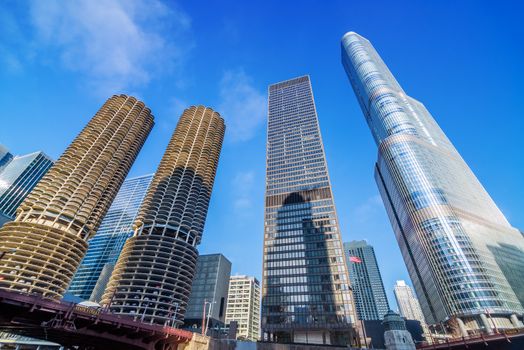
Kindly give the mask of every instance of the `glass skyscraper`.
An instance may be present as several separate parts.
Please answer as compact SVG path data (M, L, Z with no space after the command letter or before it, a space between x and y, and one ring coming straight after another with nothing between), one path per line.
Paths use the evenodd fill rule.
M13 158L13 156L6 147L1 144L0 145L0 172L2 172L5 167Z
M207 254L198 256L195 274L193 281L185 315L184 324L184 328L202 330L203 315L205 306L205 318L206 323L205 328L210 329L224 327L231 270L231 263L223 254ZM212 335L212 332L206 334Z
M402 89L369 41L351 31L342 38L342 61L354 91L379 150L375 171L375 177L426 319L430 323L447 322L460 334L481 330L490 333L495 326L499 329L522 327L524 276L524 239L518 230L512 227L423 104L407 95Z
M0 153L0 168L4 168L0 173L0 215L4 216L6 220L13 220L16 215L16 210L27 196L49 169L53 165L53 161L46 155L42 152L37 152L22 156L10 157L8 152L3 158ZM2 166L3 159L5 161Z
M365 241L352 241L343 244L346 255L346 260L349 264L348 268L356 306L357 314L360 320L382 320L384 316L389 310L389 306L385 290L373 247Z
M69 292L76 296L96 302L100 302L105 287L125 242L133 234L133 224L153 176L151 174L125 180L101 224L95 236L89 240L89 248L69 288Z
M333 344L345 345L358 343L358 338L353 326L356 321L356 316L339 228L309 76L303 76L269 86L269 99L267 149L267 158L262 306L262 326L263 340L277 342Z

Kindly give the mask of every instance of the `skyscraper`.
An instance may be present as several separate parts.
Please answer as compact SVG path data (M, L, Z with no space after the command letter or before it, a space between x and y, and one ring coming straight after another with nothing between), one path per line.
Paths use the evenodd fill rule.
M114 313L134 315L145 322L161 324L172 321L179 326L183 321L194 275L198 255L197 246L201 240L224 135L225 127L223 118L210 108L202 106L192 106L184 111L175 130L149 188L134 225L134 235L126 241L101 302L109 306Z
M2 172L5 167L13 158L13 156L6 147L1 144L0 145L0 173Z
M356 316L339 228L309 76L303 76L269 86L266 187L262 306L262 331L264 340L278 342L337 344L345 345L358 342L354 327Z
M360 320L381 320L389 310L389 306L379 268L377 262L373 246L369 245L366 241L352 241L344 244L344 248L348 265L349 272L357 313Z
M184 321L184 328L202 328L202 321L206 322L205 328L224 327L228 295L229 282L231 271L231 263L223 254L207 254L198 256L196 268L188 303ZM205 321L203 319L204 311L205 306Z
M0 175L0 212L14 220L16 210L29 193L46 173L53 164L52 160L42 152L37 152L26 155L14 157L4 168Z
M342 61L354 91L379 150L375 171L375 177L426 319L430 324L451 320L461 334L480 329L491 332L493 321L499 329L523 326L519 316L524 310L516 294L518 288L523 289L523 270L514 269L515 258L524 262L524 240L520 232L511 226L470 169L423 104L406 95L368 40L351 31L342 38ZM505 253L493 254L499 250Z
M400 315L409 320L416 320L420 321L423 326L426 322L418 300L414 294L412 290L402 279L396 282L394 288L394 292Z
M133 224L152 178L152 174L125 180L101 224L95 236L89 240L89 248L68 290L73 295L96 302L100 302L104 290L125 242L133 234Z
M111 97L94 116L18 208L15 221L5 224L0 230L0 251L10 251L0 261L0 288L40 295L51 298L60 298L67 288L87 249L87 240L94 235L151 129L153 125L153 117L149 109L141 102L132 97L120 95Z
M242 275L235 275L230 278L225 322L229 325L232 321L236 321L238 325L237 335L237 339L253 341L259 340L260 334L260 285L258 280L254 277Z

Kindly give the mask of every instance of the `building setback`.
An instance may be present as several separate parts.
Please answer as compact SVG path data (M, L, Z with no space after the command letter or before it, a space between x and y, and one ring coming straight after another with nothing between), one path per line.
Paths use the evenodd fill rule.
M9 251L0 262L0 288L32 294L37 294L49 298L61 298L65 292L87 249L87 242L96 232L103 218L149 133L154 123L150 110L143 103L132 97L124 95L116 95L108 99L18 208L15 221L5 224L0 230L0 251Z
M309 76L303 76L269 86L266 184L264 250L263 261L262 318L261 326L264 340L273 342L335 344L345 346L358 343L358 336L355 331L356 314L350 284L325 157Z
M152 174L125 180L101 224L95 236L89 240L89 248L69 288L68 292L85 300L88 299L94 302L99 302L125 242L133 234L133 224L152 178Z
M378 265L373 247L365 241L352 241L344 244L344 248L346 255L352 288L356 306L357 314L360 320L381 320L389 310L389 305Z
M9 157L9 153L2 158L2 154L0 154L0 214L8 221L14 220L17 208L46 173L53 164L52 160L42 152L36 152L23 156Z
M179 121L149 188L134 225L134 235L127 240L113 272L102 300L102 304L109 305L112 312L119 314L133 315L145 322L163 324L170 322L181 326L185 315L198 255L197 246L201 240L224 135L225 127L223 118L210 108L202 106L192 106L184 111Z
M426 320L430 323L448 322L460 336L480 330L490 333L495 329L523 328L522 320L524 291L524 239L518 230L512 227L423 104L407 95L400 86L368 40L353 32L349 32L342 38L342 61L354 91L379 150L378 160L375 169L375 177Z
M231 276L229 285L228 300L226 312L226 324L230 324L232 321L236 321L238 325L237 335L237 339L241 340L258 341L260 337L260 285L258 280L254 277L242 275Z
M224 327L228 297L229 280L231 272L231 262L222 254L198 255L198 257L195 274L184 320L184 328L195 329L200 328L201 332L203 320L205 323L204 327L210 329L215 327L220 328ZM205 304L205 320L203 319L204 309Z

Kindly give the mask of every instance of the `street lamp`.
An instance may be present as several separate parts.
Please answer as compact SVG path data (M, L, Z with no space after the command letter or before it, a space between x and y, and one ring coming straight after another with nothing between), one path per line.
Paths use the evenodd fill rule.
M212 301L214 302L209 302L210 305L207 317L205 331L204 335L205 334L207 334L207 332L209 325L210 316L212 312L213 306L215 303L216 305L216 301Z
M212 309L212 305L216 303L216 301L207 301L207 299L204 300L203 311L202 331L202 335L204 335L207 333L208 323L209 325L209 320ZM207 321L206 318L206 305L208 305L209 303L210 307L207 316Z

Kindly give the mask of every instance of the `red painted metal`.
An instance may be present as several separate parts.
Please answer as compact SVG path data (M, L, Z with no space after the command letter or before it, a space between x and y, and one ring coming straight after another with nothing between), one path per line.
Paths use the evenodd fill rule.
M140 322L135 320L131 317L111 314L106 308L96 309L68 302L43 298L39 296L22 294L10 291L0 290L0 327L14 333L37 337L48 336L48 340L67 345L83 345L87 342L95 348L105 349L110 348L114 350L121 348L126 350L143 349L147 350L173 348L178 344L190 341L193 336L192 332L171 327ZM104 344L102 347L95 345L99 343ZM111 347L107 346L110 342Z

